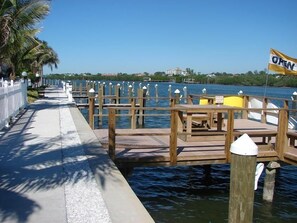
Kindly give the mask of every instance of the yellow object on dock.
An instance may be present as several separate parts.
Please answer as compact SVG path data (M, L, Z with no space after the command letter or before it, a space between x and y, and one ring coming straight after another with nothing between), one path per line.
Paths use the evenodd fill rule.
M226 105L230 106L239 107L243 108L244 106L244 101L242 96L224 96L223 101L223 105ZM199 105L217 104L215 97L201 97L199 101Z
M224 103L222 104L226 105L238 107L242 107L243 109L244 105L244 101L242 96L224 96Z

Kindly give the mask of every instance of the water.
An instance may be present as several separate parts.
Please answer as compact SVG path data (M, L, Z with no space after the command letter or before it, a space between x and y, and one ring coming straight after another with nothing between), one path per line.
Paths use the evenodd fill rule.
M200 222L213 223L228 222L229 180L230 171L229 165L213 165L209 166L153 167L144 167L134 168L133 172L126 178L134 191L156 222L165 223L169 222L180 223L192 223ZM262 174L259 180L258 190L255 191L254 212L254 222L261 223L267 222L276 223L283 223L297 222L297 167L281 163L282 167L277 172L274 199L272 203L264 202L262 199L263 188L265 173ZM186 86L189 93L196 94L201 94L203 88L206 88L208 94L216 95L223 94L236 94L241 90L248 95L256 95L290 99L293 93L297 89L291 88L275 88L232 86L188 84L188 85L172 83L172 93L178 88L183 95L183 87ZM165 127L169 126L169 118L161 117L156 121L156 118L149 120L146 119L146 127ZM159 96L164 97L168 96L168 83L158 83L158 88ZM168 106L169 102L160 100L157 102L151 99L147 101L147 106ZM155 83L150 83L150 95L154 97ZM121 126L124 127L129 124L120 119Z
M224 222L228 222L228 210L230 173L229 165L211 165L210 167L194 166L172 167L142 168L135 168L131 176L128 177L128 181L132 188L151 215L156 222L165 223L169 222L182 223L207 222L217 223ZM258 188L255 192L254 213L254 222L263 223L272 222L270 223L293 222L297 222L297 171L296 167L283 164L277 175L276 180L274 201L271 203L262 201L263 186L265 174L262 174L259 180Z

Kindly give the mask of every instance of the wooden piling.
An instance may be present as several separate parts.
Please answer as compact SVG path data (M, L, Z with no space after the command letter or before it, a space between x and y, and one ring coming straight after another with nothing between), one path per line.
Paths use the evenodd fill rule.
M175 165L177 162L177 134L178 128L177 130L178 124L177 125L178 117L178 111L174 110L171 110L171 117L170 122L171 127L170 140L170 163L171 165Z
M177 88L174 93L175 103L176 104L180 104L180 92Z
M79 87L79 95L82 96L82 82L80 82Z
M120 104L120 98L121 92L121 88L120 84L117 84L115 88L115 96L116 104Z
M103 84L100 84L98 88L98 106L99 122L99 126L102 126L103 124L103 112L104 96L104 88Z
M138 116L138 122L139 126L143 127L144 123L144 111L143 107L144 109L146 102L145 98L146 96L146 89L147 91L146 87L141 88L143 89L138 89L138 101L139 105Z
M108 134L109 144L108 152L110 157L114 162L115 158L115 148L116 144L115 139L116 141L115 133L116 117L115 115L116 113L114 108L109 108L108 123L109 130Z
M236 141L231 145L231 160L230 183L229 212L228 223L253 223L253 213L254 195L255 173L257 156L258 152L258 148L255 143L251 140L247 134L245 134Z
M94 112L95 104L94 89L90 89L89 94L88 103L89 101L89 124L92 129L94 129Z
M274 201L273 200L274 193L275 181L276 169L280 167L280 164L276 162L272 161L267 165L265 173L266 171L266 173L264 181L263 196L263 200L270 202Z
M111 96L112 96L112 90L113 86L111 82L110 81L108 88L108 95L110 96L109 103L113 103L112 100L113 100Z
M172 94L172 87L170 84L168 87L168 94L169 100L171 100Z
M128 91L129 103L132 103L133 99L133 96L132 85L129 85L128 87Z
M131 114L130 112L131 118L131 129L136 129L136 123L137 123L136 119L137 119L136 115L136 111L135 107L136 107L135 99L133 97L131 100Z
M158 84L155 84L155 101L158 102L158 96L159 98L158 91Z

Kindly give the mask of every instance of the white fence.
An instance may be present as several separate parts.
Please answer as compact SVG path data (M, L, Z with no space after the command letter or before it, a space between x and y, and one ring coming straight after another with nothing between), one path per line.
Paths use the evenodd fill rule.
M27 103L27 83L17 82L16 83L10 82L6 82L0 81L0 131L4 126L8 127L11 119L17 115L21 109L25 107Z

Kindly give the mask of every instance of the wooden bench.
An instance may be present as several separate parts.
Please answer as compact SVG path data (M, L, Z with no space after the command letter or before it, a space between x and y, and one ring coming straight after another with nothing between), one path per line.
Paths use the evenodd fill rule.
M234 132L233 133L233 134L235 138L236 139L246 133L247 134L252 138L253 137L262 137L262 143L266 143L270 143L272 137L276 137L277 135L277 131L271 130L262 130L246 131L236 131L236 128ZM267 142L266 142L266 138L268 139Z
M195 113L191 114L192 129L193 130L201 128L204 129L210 129L212 126L212 114L210 113ZM186 114L184 114L183 116L183 120L186 124L188 118ZM195 128L196 127L198 128Z

